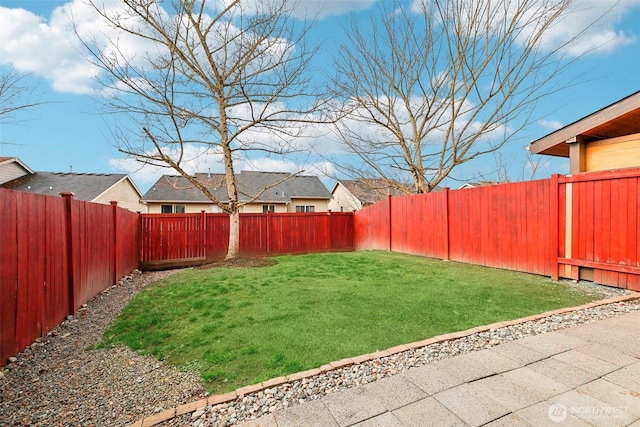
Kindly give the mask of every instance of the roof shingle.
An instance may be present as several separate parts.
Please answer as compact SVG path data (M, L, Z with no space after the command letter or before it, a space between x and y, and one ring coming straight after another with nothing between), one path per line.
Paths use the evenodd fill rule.
M40 172L36 172L35 174L22 177L6 183L1 186L4 188L38 194L58 196L62 192L73 192L76 199L86 201L92 201L118 182L127 176L124 174L82 173Z
M305 176L301 175L293 176L288 173L272 172L243 171L236 175L240 201L245 201L250 199L267 186L274 186L263 192L257 201L261 202L282 203L290 202L292 198L305 198L330 199L331 195L317 176ZM205 195L185 178L181 176L169 175L163 175L144 195L140 201L147 202L177 202L206 203L210 201ZM228 201L225 174L212 174L198 173L194 175L200 182L204 183L217 199L223 202Z
M351 180L340 180L339 182L350 192L364 205L368 205L373 204L384 199L390 195L394 196L405 195L402 191L397 188L401 185L394 181L390 182L384 179L362 178L361 179Z

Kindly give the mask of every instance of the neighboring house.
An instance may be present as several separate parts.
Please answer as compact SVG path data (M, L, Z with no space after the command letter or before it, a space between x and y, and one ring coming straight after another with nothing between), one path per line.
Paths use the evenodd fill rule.
M364 178L353 180L341 180L337 181L332 190L332 198L329 204L330 211L347 212L356 211L380 201L386 198L390 195L403 195L404 193L399 190L400 185L390 185L388 181L383 179L369 179Z
M570 158L570 174L635 167L640 167L640 91L639 91L552 133L531 143L529 150L534 154L543 154Z
M488 181L480 181L478 182L467 182L461 185L458 189L461 189L474 188L498 184L498 182Z
M141 193L127 174L81 173L49 172L33 171L16 158L0 158L0 187L14 190L46 195L58 196L63 192L73 192L75 199L104 204L108 204L112 201L117 201L120 207L133 211L143 211L145 207L140 204ZM1 182L8 177L13 179Z
M26 175L31 175L36 173L16 157L0 157L0 187L3 184Z
M270 187L255 201L245 205L239 210L243 213L282 212L326 212L331 195L317 176L292 176L288 173L247 171L243 171L235 176L238 183L239 197L240 201L247 201L265 188ZM222 212L222 210L211 202L203 192L196 188L182 176L163 175L142 198L141 202L147 205L147 213L188 213L204 211L209 212ZM205 184L211 193L219 200L223 202L228 202L225 174L216 174L198 173L194 176L201 182Z

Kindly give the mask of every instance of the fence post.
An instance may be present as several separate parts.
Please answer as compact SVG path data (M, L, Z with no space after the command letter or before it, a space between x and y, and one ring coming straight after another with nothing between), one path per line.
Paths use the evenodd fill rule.
M390 194L388 197L388 214L389 222L388 226L389 234L389 250L391 253L392 249L392 197Z
M76 314L75 305L75 280L73 247L72 201L74 194L73 192L63 192L59 194L64 198L65 210L66 236L67 244L68 291L68 308L67 313L74 315Z
M326 221L327 219L326 235L327 237L325 245L325 250L330 251L331 251L332 247L333 236L332 233L332 224L331 211L329 208L326 215L327 215Z
M271 230L270 224L271 220L271 216L270 213L271 213L270 209L267 209L266 226L266 247L267 257L270 253L270 246L271 234L270 236Z
M201 210L201 243L200 247L201 253L200 255L206 258L207 258L206 247L206 219L205 210Z
M147 238L144 227L144 218L142 214L138 211L138 235L139 245L138 249L139 267L145 260L145 251Z
M444 188L445 194L445 214L444 212L445 220L445 260L450 260L450 218L449 214L450 210L449 205L449 194L450 190L449 186Z
M112 207L113 225L113 248L112 252L113 268L113 279L112 284L116 284L118 280L118 249L117 228L118 224L117 221L117 217L118 213L117 209L118 201L109 201Z
M550 232L550 255L549 265L551 270L550 273L552 280L559 280L559 265L558 261L559 241L559 174L552 174L550 181L551 188L550 191Z

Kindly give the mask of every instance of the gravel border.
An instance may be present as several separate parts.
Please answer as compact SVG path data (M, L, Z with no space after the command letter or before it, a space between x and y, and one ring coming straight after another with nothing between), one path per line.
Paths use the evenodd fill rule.
M93 298L77 312L20 353L0 371L0 426L107 426L128 425L144 416L206 396L197 373L180 371L165 365L154 358L141 356L126 348L86 350L99 342L106 327L121 311L129 300L143 287L172 273L168 272L141 273L135 272Z
M578 310L564 309L510 322L503 322L396 347L383 351L331 363L318 368L246 387L224 395L209 396L202 387L197 373L178 370L152 358L138 355L126 348L86 350L100 341L104 330L141 288L174 272L134 273L95 297L79 310L75 318L71 317L15 357L0 373L0 426L17 426L126 425L203 426L226 426L249 420L336 392L367 383L445 358L490 347L523 337L556 330L633 311L640 311L640 301L605 303L591 303ZM570 285L604 298L635 298L625 290L595 285L589 282L566 282Z

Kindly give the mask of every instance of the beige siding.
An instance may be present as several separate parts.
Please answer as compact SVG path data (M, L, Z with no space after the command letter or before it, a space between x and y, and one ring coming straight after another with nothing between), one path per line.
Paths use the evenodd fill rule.
M326 212L328 208L328 201L315 199L294 199L291 204L277 203L253 203L242 206L240 213L263 213L263 204L270 204L274 205L276 213L295 212L295 206L300 205L315 206L315 212ZM198 213L202 211L217 213L222 211L213 204L172 202L156 203L147 203L147 209L142 212L151 213L161 213L161 205L166 204L184 204L186 213Z
M287 205L283 203L278 204L272 203L254 203L250 204L244 205L241 211L243 213L263 213L263 204L272 204L275 208L275 212L280 213L287 212Z
M112 201L117 201L119 207L135 212L146 212L145 206L140 203L140 196L136 190L128 179L123 179L92 201L99 203L108 204Z
M348 190L340 183L338 183L334 190L332 198L328 205L328 208L336 212L349 212L362 209L362 205L360 201Z
M15 162L4 164L0 166L0 184L2 184L25 175L28 173L21 165Z
M145 212L150 213L161 213L161 205L168 204L185 205L185 213L199 213L204 210L207 213L220 213L221 211L219 208L211 203L193 203L165 202L160 203L148 203Z
M287 212L296 212L296 206L314 206L316 212L326 212L328 209L328 199L312 199L296 198L292 198L291 204L289 204L287 208Z
M586 172L594 171L609 170L632 167L640 167L640 133L627 136L592 142L586 144Z

